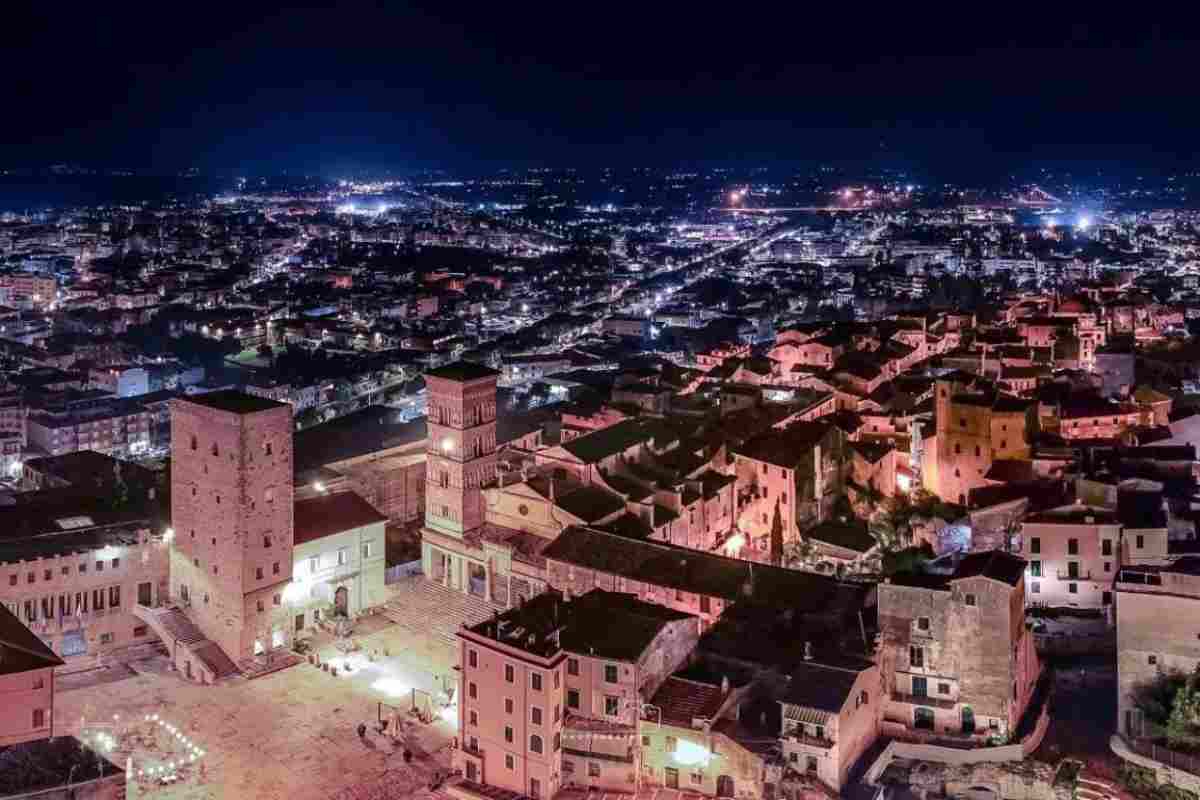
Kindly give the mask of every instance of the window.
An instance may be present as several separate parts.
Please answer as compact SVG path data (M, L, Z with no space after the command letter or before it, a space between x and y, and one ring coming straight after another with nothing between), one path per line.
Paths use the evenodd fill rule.
M214 442L211 449L211 453L214 457L219 455L219 449L218 444Z
M605 697L605 714L609 716L617 716L619 713L619 698L615 696L607 695Z
M918 625L918 629L922 631L928 631L930 628L930 621L928 617L919 617L917 621Z
M556 670L552 673L553 679L553 688L556 690L560 688L561 682L560 673Z
M529 748L531 752L541 754L543 751L543 741L541 736L536 734L530 735L530 741Z
M568 658L567 663L567 675L578 676L579 674L579 663L577 658Z
M535 800L540 800L541 796L541 783L539 779L535 778L530 778L530 787L529 796Z
M70 574L70 567L68 566L63 566L61 569L61 574L65 576Z
M9 576L9 586L16 586L18 582L18 577L15 573Z
M965 605L972 607L976 606L976 596L973 594L966 594L964 598Z
M272 566L272 572L275 576L280 574L280 562L274 562Z
M535 672L531 672L531 689L540 692L542 689L542 674Z
M1040 554L1041 550L1041 546L1040 537L1032 537L1030 540L1030 553L1035 554Z
M269 456L272 455L272 442L265 442L264 447L265 455Z
M955 443L955 454L957 455L961 454L961 447L959 443Z
M569 709L574 709L578 710L580 706L580 695L578 690L574 689L567 689L566 704Z
M477 685L473 682L468 683L468 695L470 699L477 699Z
M33 572L29 572L27 576L27 583L31 584L35 583L36 579L36 574Z
M477 651L471 648L468 652L468 663L469 667L473 668L477 668L478 664Z
M1141 550L1144 546L1144 535L1136 535L1136 548Z
M255 572L256 576L256 580L260 580L261 581L264 577L264 572L262 567L257 567Z
M505 754L505 765L507 769L511 771L515 769L514 759L511 754Z
M1112 556L1112 540L1108 539L1102 540L1102 556Z
M676 751L677 747L677 739L673 736L664 736L664 745L666 750L672 753Z
M99 572L103 571L104 567L104 563L101 561L96 561L95 564L95 571Z
M32 714L32 727L35 729L40 729L45 727L46 723L46 714L45 709L33 709Z
M505 726L504 731L504 739L506 743L512 743L514 740L514 730L512 726Z
M111 644L113 641L113 633L102 633L100 636L100 644L104 645L107 644Z
M512 714L514 710L514 702L512 698L505 698L505 712L508 714Z
M109 608L119 608L121 605L121 586L114 586L109 588Z
M471 710L468 714L469 725L476 727L478 726L478 714L476 710Z
M281 605L281 594L274 594L273 597L273 605L277 607Z
M339 548L337 551L337 566L343 566L347 564L349 560L348 555L348 548Z
M606 664L604 670L605 683L617 683L619 679L618 674L618 668L616 665Z
M910 647L910 663L912 667L923 668L923 649L919 647Z
M509 664L506 664L504 669L505 681L509 683L515 683L515 671L513 665Z
M264 612L265 609L263 601L261 599L257 601L257 612L260 613Z
M555 704L554 709L554 722L556 723L560 722L561 718L561 707L559 704Z
M311 556L308 560L309 566L309 570L310 574L314 574L318 572L319 568L319 557L315 556Z
M263 544L264 548L270 548L272 545L272 540L270 535L264 535L263 540Z
M52 571L49 569L45 569L43 575L43 580L50 581L52 578Z
M919 677L915 676L911 678L911 685L912 689L911 694L916 697L924 697L928 696L927 678L923 677Z
M1042 573L1042 565L1040 560L1034 560L1029 562L1030 568L1030 575L1033 577L1041 577Z
M1078 555L1079 549L1079 540L1076 538L1068 538L1068 555Z
M1147 661L1148 665L1157 665L1157 655L1149 655Z
M698 785L703 783L703 773L695 772L690 774L690 779L693 784Z
M197 438L194 434L190 440L190 447L193 451L198 449L198 443Z
M363 543L362 552L362 558L366 559L372 557L373 541L367 541Z
M981 454L981 450L979 445L975 445L975 456L978 458Z
M533 725L542 725L542 712L541 708L534 706L530 706L530 720Z

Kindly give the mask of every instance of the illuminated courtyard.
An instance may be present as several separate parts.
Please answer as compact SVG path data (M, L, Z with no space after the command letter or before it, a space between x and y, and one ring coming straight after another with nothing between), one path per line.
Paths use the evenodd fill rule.
M164 798L372 798L429 796L435 774L448 768L457 707L447 704L444 672L434 673L421 653L429 650L409 631L379 619L371 621L377 630L352 637L361 649L346 655L329 640L316 652L340 673L336 676L306 662L253 680L237 679L214 686L199 686L166 669L166 657L158 656L129 664L135 676L61 692L55 702L56 729L80 735L120 767L130 762L129 796ZM408 714L415 691L418 706L433 711L433 722L426 725ZM392 739L397 710L405 721L401 742ZM380 714L390 722L385 733L377 731ZM357 734L360 723L368 726L364 740ZM408 764L403 757L406 747L414 756Z

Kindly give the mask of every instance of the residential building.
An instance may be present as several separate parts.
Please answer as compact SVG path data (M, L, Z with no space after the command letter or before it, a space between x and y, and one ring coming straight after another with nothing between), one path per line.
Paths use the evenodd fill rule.
M1120 519L1114 510L1099 507L1074 504L1028 515L1021 525L1021 555L1027 560L1028 602L1032 605L1097 609L1108 608L1113 604L1112 583L1122 563Z
M1025 560L1002 551L986 551L961 556L952 568L913 574L899 573L878 587L881 643L879 661L886 696L882 732L892 737L930 741L940 739L967 745L993 740L1010 740L1033 698L1041 670L1031 634L1025 626Z

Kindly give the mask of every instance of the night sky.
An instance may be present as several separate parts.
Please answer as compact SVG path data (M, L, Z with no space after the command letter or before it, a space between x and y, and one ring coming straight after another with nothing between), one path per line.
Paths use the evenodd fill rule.
M527 165L621 166L877 159L940 168L1056 162L1195 168L1200 131L1200 46L1182 37L1196 34L1195 18L1164 19L1162 5L1122 5L1119 18L1097 3L1082 17L1063 7L960 3L945 7L903 2L882 13L867 3L787 3L661 4L637 3L340 4L337 8L261 11L246 3L87 4L27 4L24 12L7 7L0 58L4 71L0 167L65 162L173 171L191 166L264 172L291 169L331 174L353 169Z

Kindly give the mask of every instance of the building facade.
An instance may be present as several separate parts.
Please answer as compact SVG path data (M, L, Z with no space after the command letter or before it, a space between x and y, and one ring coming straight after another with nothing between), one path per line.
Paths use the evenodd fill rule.
M199 629L235 662L290 644L290 632L282 596L293 575L292 409L289 405L224 390L174 401L172 420L172 516L174 532L170 564L171 593Z

